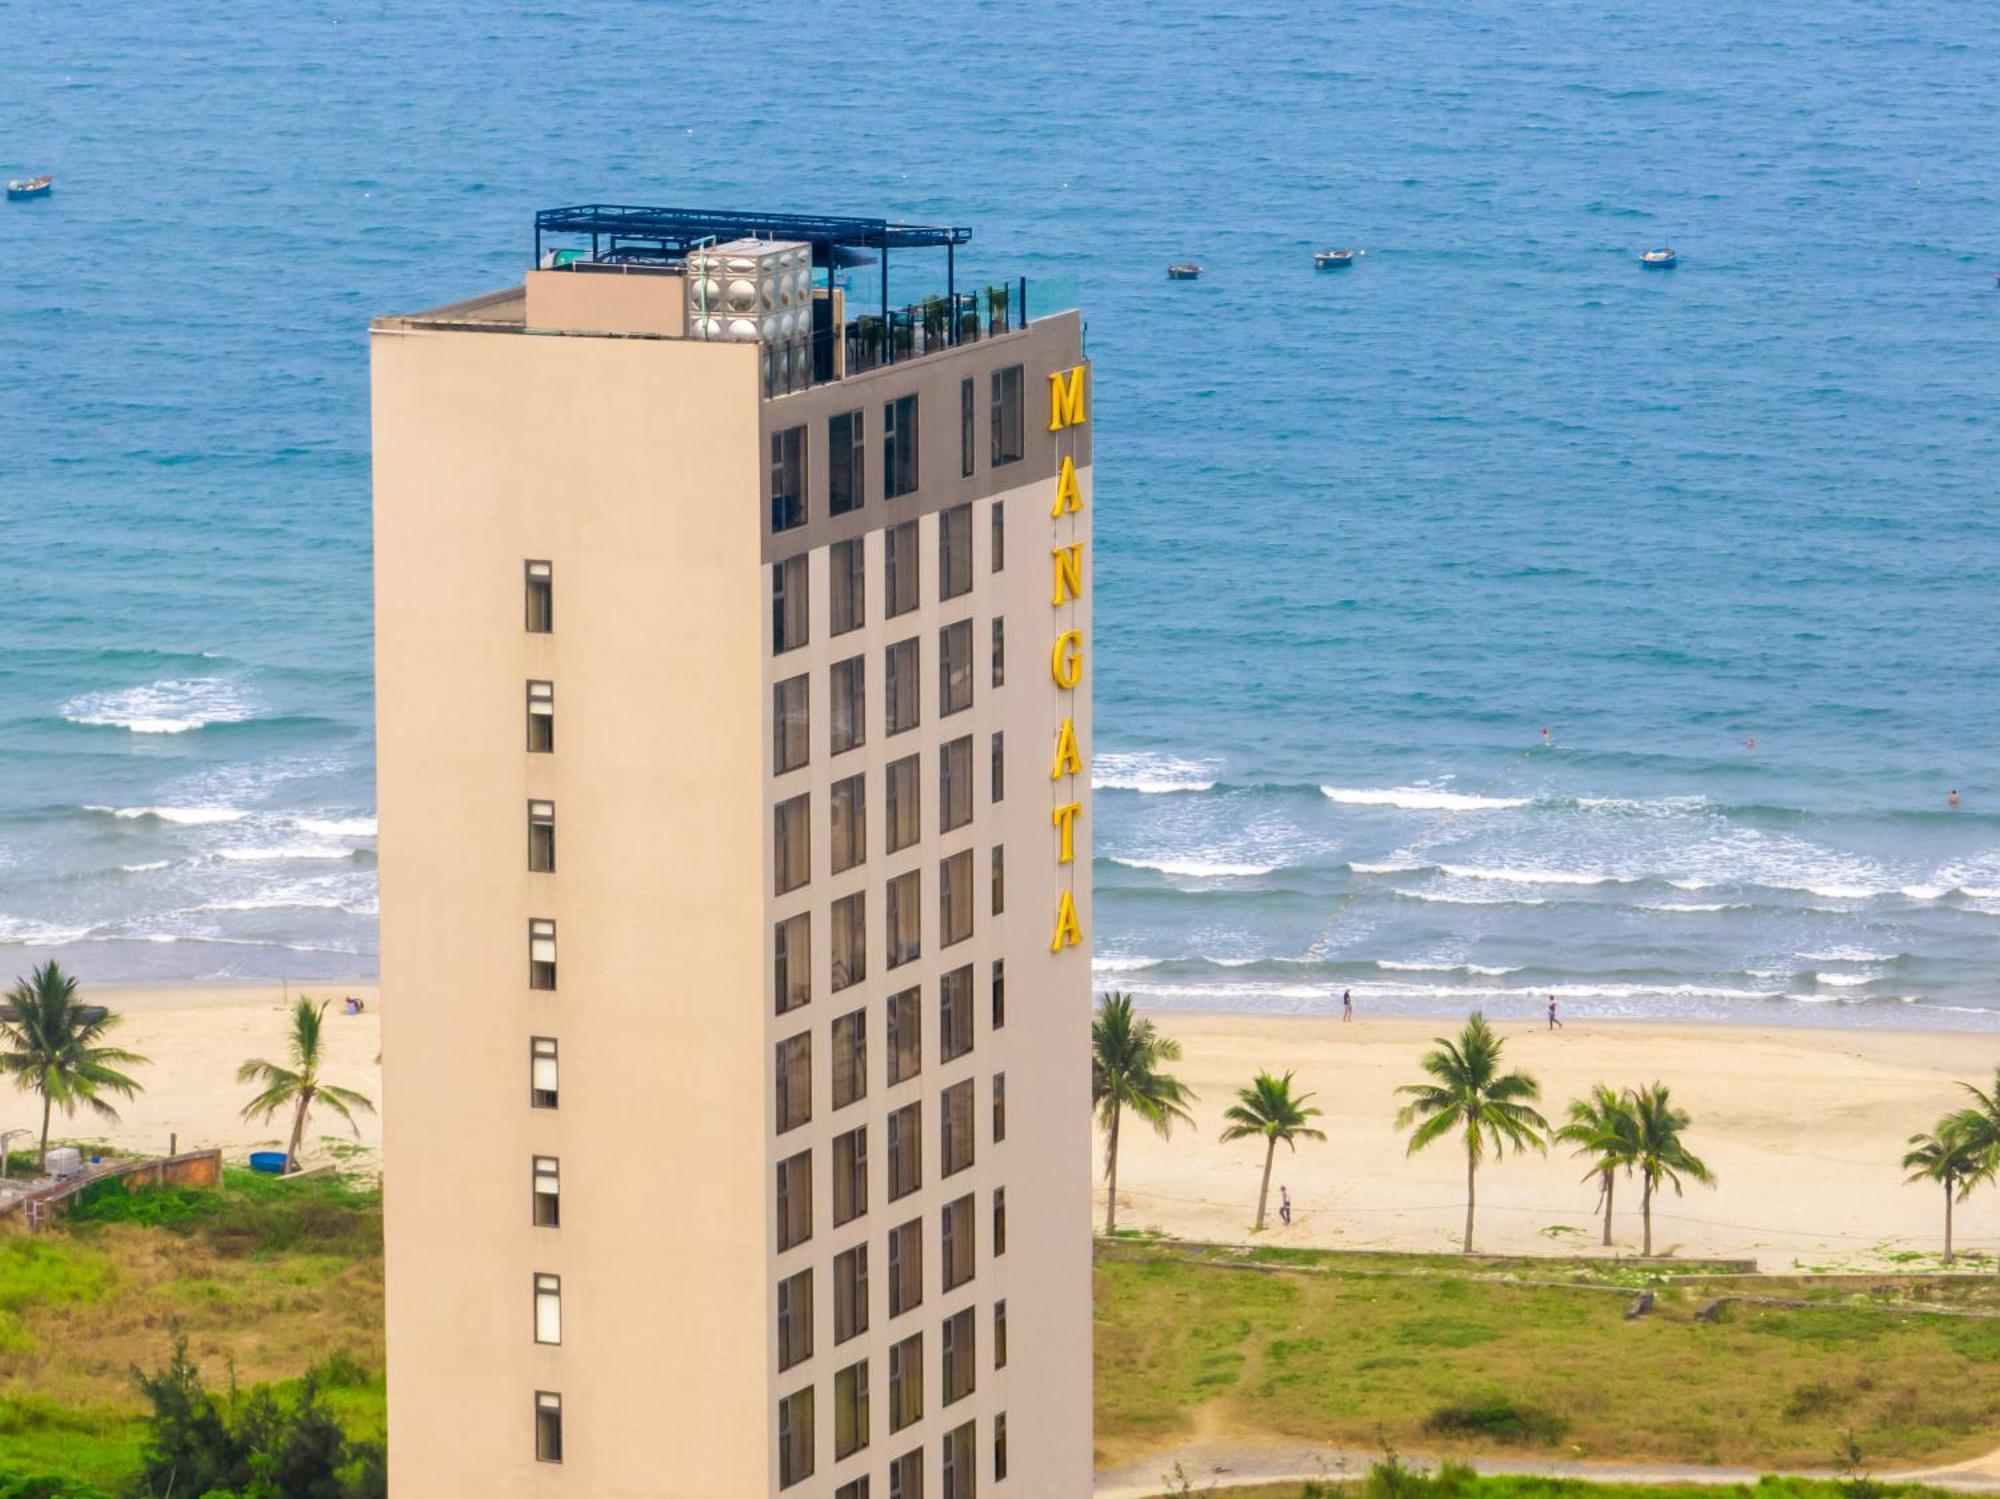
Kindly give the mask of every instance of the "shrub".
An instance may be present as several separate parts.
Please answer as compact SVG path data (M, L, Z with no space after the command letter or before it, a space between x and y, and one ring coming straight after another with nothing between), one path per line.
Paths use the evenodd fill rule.
M1482 1438L1507 1444L1538 1443L1549 1446L1561 1440L1569 1425L1563 1417L1537 1407L1520 1405L1503 1398L1496 1397L1483 1400L1448 1404L1433 1411L1425 1420L1424 1430L1440 1436Z
M103 1491L73 1478L53 1473L0 1469L0 1499L111 1499Z

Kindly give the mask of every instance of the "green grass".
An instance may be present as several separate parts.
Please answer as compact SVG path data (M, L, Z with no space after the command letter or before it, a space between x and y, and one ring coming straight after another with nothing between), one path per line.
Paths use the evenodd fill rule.
M1450 1257L1245 1252L1103 1245L1097 1272L1097 1441L1105 1462L1131 1461L1190 1436L1312 1442L1365 1451L1384 1440L1414 1451L1521 1451L1557 1457L1765 1467L1827 1467L1850 1428L1873 1463L1903 1465L1976 1456L2000 1441L2000 1321L1895 1309L1939 1304L1992 1311L1997 1293L1990 1279L1813 1282L1646 1270L1658 1298L1652 1316L1626 1321L1630 1270L1592 1261L1471 1262ZM1797 1307L1732 1302L1718 1323L1696 1322L1694 1314L1713 1294L1781 1297Z
M1386 1479L1379 1463L1368 1476L1354 1479L1336 1478L1246 1486L1216 1491L1219 1499L1384 1499L1947 1499L1947 1491L1919 1485L1766 1477L1753 1484L1712 1485L1603 1483L1567 1478L1480 1474L1455 1463L1434 1474L1400 1466ZM1196 1483L1164 1490L1160 1499L1210 1492Z

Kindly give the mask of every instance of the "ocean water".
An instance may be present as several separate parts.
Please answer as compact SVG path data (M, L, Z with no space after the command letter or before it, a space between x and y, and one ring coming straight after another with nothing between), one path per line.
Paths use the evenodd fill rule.
M365 320L493 287L523 269L535 207L590 200L867 213L974 226L961 276L1078 277L1098 374L1097 949L1102 978L1164 1004L1324 1012L1349 987L1366 1012L1528 1011L1553 992L1569 1013L1977 1025L2000 1020L2000 301L1999 12L1953 4L1783 0L1733 11L1643 3L1081 6L378 3L75 5L11 0L0 173L57 172L52 201L0 208L0 561L0 978L52 952L92 979L363 976L375 962ZM1315 274L1309 250L1336 243L1367 251L1351 271ZM1637 252L1669 241L1681 266L1642 272ZM1198 283L1168 284L1165 262L1203 262Z

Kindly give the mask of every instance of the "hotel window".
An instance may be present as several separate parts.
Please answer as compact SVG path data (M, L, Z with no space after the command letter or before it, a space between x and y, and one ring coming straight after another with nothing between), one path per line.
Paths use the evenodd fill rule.
M773 714L774 774L781 774L805 766L809 759L809 676L801 675L775 683L773 691Z
M897 1316L922 1305L923 1291L921 1219L914 1219L891 1229L889 1237L889 1302L891 1317Z
M991 850L991 913L996 916L1004 913L1005 903L1005 880L1004 847L996 844Z
M804 1151L780 1161L776 1169L778 1250L782 1252L808 1241L812 1237L811 1151Z
M920 577L918 522L910 521L889 528L884 532L885 574L885 617L893 618L919 607Z
M540 1390L535 1396L535 1457L540 1462L560 1463L563 1459L562 1441L563 1431L562 1403L560 1394Z
M890 1113L887 1120L889 1159L888 1201L894 1201L919 1189L922 1183L921 1148L921 1103L914 1102Z
M835 1372L834 1395L836 1411L834 1449L835 1459L843 1459L867 1447L870 1439L868 1363L864 1360Z
M551 633L553 621L552 580L552 564L547 561L527 561L525 567L526 630L531 633Z
M973 853L968 849L940 861L939 897L940 903L940 947L947 947L970 938L973 932Z
M939 714L944 716L971 708L973 699L972 650L972 621L964 620L943 628L940 632L939 663Z
M918 1075L921 1070L921 988L913 987L889 996L886 1002L886 1027L888 1054L887 1069L889 1085L893 1085Z
M923 1473L921 1449L914 1449L892 1461L889 1472L889 1499L923 1499Z
M835 1228L867 1213L867 1127L862 1126L835 1137L833 1144L833 1194L832 1221Z
M803 1032L778 1042L775 1048L776 1102L776 1132L781 1134L809 1122L811 1117L811 1033Z
M893 969L921 956L920 879L916 870L888 881L887 891L888 911L887 921L888 967Z
M834 1340L839 1344L866 1331L869 1325L868 1246L863 1242L835 1256L833 1263L834 1289Z
M865 502L865 425L863 411L853 411L834 415L829 419L827 460L828 478L828 514L833 515L845 514L862 507Z
M1005 1003L1005 977L1004 960L995 960L992 965L991 974L991 1027L996 1030L1004 1028L1006 1008Z
M890 1409L889 1428L893 1433L921 1420L923 1413L923 1376L922 1337L920 1333L892 1345L888 1352ZM894 1490L894 1478L892 1474L892 1494Z
M1003 687L1005 676L1005 650L1004 619L996 616L991 623L991 685L995 688Z
M526 685L526 748L529 753L552 753L554 749L554 685L547 681L529 680Z
M972 586L972 506L968 503L941 512L938 517L939 593L940 601L970 593Z
M949 1405L973 1393L976 1384L975 1369L976 1322L973 1308L967 1307L946 1320L943 1325L943 1355L942 1404Z
M966 1422L946 1433L942 1441L942 1499L975 1499L975 1422ZM951 1398L947 1392L946 1404Z
M531 1040L531 1107L553 1109L558 1107L558 1044L555 1038L534 1036Z
M537 1344L558 1345L562 1342L561 1329L562 1323L560 1277L554 1274L538 1273L533 1276L534 1340Z
M834 1499L870 1499L870 1477L864 1474L840 1486L835 1492Z
M947 1293L972 1280L975 1273L975 1198L969 1194L944 1206L941 1212L941 1262L942 1290Z
M1003 1187L994 1189L992 1213L993 1219L991 1233L992 1255L996 1257L1004 1255L1006 1250L1006 1216L1005 1191Z
M858 891L833 902L831 907L832 943L831 990L837 992L867 978L865 892Z
M555 868L555 808L552 802L531 800L527 804L528 834L528 867L531 872L553 872Z
M949 1063L973 1050L973 969L967 965L942 976L939 985L940 1005L940 1063Z
M1014 366L994 371L991 376L992 464L997 467L1017 461L1024 455L1024 367Z
M1005 521L1004 502L996 499L992 503L990 519L990 538L991 570L995 572L1004 570L1005 552Z
M814 1471L813 1387L809 1385L778 1402L779 1469L780 1488L790 1487L811 1477Z
M1005 1075L1003 1071L993 1075L992 1084L992 1137L995 1144L1003 1142L1006 1137L1005 1096Z
M948 1177L970 1167L974 1161L974 1081L969 1078L943 1090L940 1096L940 1177Z
M887 807L887 851L892 854L917 843L920 838L920 759L916 754L891 762L886 769Z
M864 1008L836 1017L832 1026L832 1107L837 1110L865 1098L867 1090L866 1012Z
M918 488L919 463L918 444L918 401L914 394L886 403L884 410L884 496L890 500L913 492Z
M539 1227L560 1227L559 1159L555 1157L535 1156L532 1160L532 1224Z
M806 555L801 555L774 564L772 569L773 591L773 654L779 654L804 645L808 638L808 588Z
M990 764L990 800L996 804L1004 800L1005 786L1005 766L1004 731L994 733L991 737Z
M531 919L529 923L528 945L530 962L529 988L539 990L554 990L557 986L557 963L556 924L553 920Z
M865 744L865 657L856 656L834 663L830 669L830 753L837 755Z
M995 1482L1003 1481L1007 1476L1007 1415L1004 1411L996 1414L994 1418L993 1455Z
M771 493L771 528L774 533L792 529L805 524L807 517L807 502L805 488L805 428L795 427L771 434L770 471Z
M999 1369L1005 1368L1007 1363L1007 1304L1004 1298L994 1302L993 1313L993 1350L994 1368Z
M939 761L940 807L940 833L949 832L970 822L973 818L972 737L966 736L941 745Z
M831 870L837 874L863 863L867 858L866 832L865 775L857 774L833 783L830 796L832 841Z
M865 622L865 547L861 537L833 543L829 550L830 602L829 633L836 636L862 627Z
M809 1003L811 998L811 970L810 913L801 913L774 924L774 981L776 1013L783 1014Z
M973 379L968 377L961 382L961 473L963 477L971 477L975 471L975 387Z
M913 637L887 647L885 658L886 733L892 735L913 729L920 723L920 642Z
M775 893L782 895L807 883L810 877L809 794L801 794L778 803L774 810L774 865Z
M777 1282L777 1340L779 1369L783 1372L813 1355L813 1295L812 1272L809 1268Z

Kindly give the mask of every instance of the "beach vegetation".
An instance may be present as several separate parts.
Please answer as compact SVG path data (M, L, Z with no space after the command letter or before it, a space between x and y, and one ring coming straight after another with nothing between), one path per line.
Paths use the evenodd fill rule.
M1642 1184L1642 1253L1649 1257L1653 1254L1652 1211L1654 1195L1664 1185L1671 1186L1677 1197L1683 1194L1683 1179L1713 1187L1717 1181L1709 1167L1689 1150L1683 1138L1692 1121L1688 1113L1672 1104L1668 1085L1657 1081L1648 1086L1630 1090L1627 1096L1635 1135L1631 1163Z
M21 1090L41 1095L42 1115L36 1170L45 1172L52 1112L58 1109L71 1118L82 1104L102 1118L115 1121L119 1115L105 1094L134 1097L141 1085L119 1068L146 1063L146 1058L103 1042L122 1018L108 1009L84 1006L78 999L78 981L52 960L35 968L6 994L7 1012L0 1014L0 1072L12 1077Z
M2000 1164L2000 1152L1982 1148L1977 1128L1963 1113L1944 1116L1932 1130L1910 1136L1901 1163L1909 1173L1908 1182L1929 1182L1942 1187L1944 1200L1943 1263L1950 1266L1954 1260L1954 1204L1965 1201L1979 1183L1992 1179Z
M1123 1117L1129 1112L1152 1128L1163 1139L1169 1138L1175 1123L1193 1123L1188 1107L1196 1096L1161 1066L1182 1057L1178 1041L1159 1034L1152 1019L1136 1017L1130 995L1115 991L1104 995L1092 1026L1092 1102L1105 1133L1105 1178L1108 1190L1104 1234L1116 1234L1118 1150Z
M1564 1123L1553 1131L1552 1139L1573 1145L1576 1154L1589 1162L1585 1180L1597 1179L1603 1216L1601 1245L1609 1248L1613 1242L1613 1212L1616 1177L1621 1171L1629 1173L1637 1153L1636 1123L1629 1096L1600 1083L1584 1098L1570 1102Z
M1260 1138L1267 1144L1253 1232L1262 1232L1266 1222L1268 1195L1276 1147L1281 1142L1295 1153L1298 1139L1325 1141L1325 1133L1307 1122L1322 1113L1307 1103L1314 1094L1293 1092L1294 1073L1287 1071L1281 1078L1261 1071L1249 1086L1239 1090L1236 1103L1224 1110L1225 1128L1219 1138L1225 1143L1246 1138Z
M322 1104L344 1118L359 1136L354 1109L374 1113L374 1103L359 1092L326 1082L320 1074L324 1060L323 1023L328 1001L317 1002L302 996L293 1009L287 1042L289 1067L261 1059L246 1060L239 1068L237 1082L260 1084L260 1092L241 1110L244 1118L268 1119L288 1106L294 1111L284 1166L288 1172L298 1170L298 1150L308 1116L315 1103Z
M1545 1150L1548 1122L1531 1104L1540 1097L1540 1083L1526 1072L1502 1070L1503 1042L1480 1012L1474 1011L1456 1039L1439 1037L1421 1062L1431 1081L1401 1086L1397 1091L1411 1100L1397 1113L1398 1128L1415 1126L1407 1150L1412 1155L1445 1136L1461 1132L1466 1155L1466 1215L1461 1252L1473 1253L1478 1168L1489 1151L1497 1160L1508 1148Z
M1607 1482L1539 1474L1485 1474L1462 1462L1445 1461L1434 1469L1402 1458L1392 1451L1357 1477L1327 1476L1219 1489L1194 1487L1183 1471L1163 1475L1162 1499L1187 1494L1226 1494L1228 1499L1948 1499L1951 1491L1925 1485L1854 1477L1837 1478L1764 1476L1753 1483L1677 1482Z

